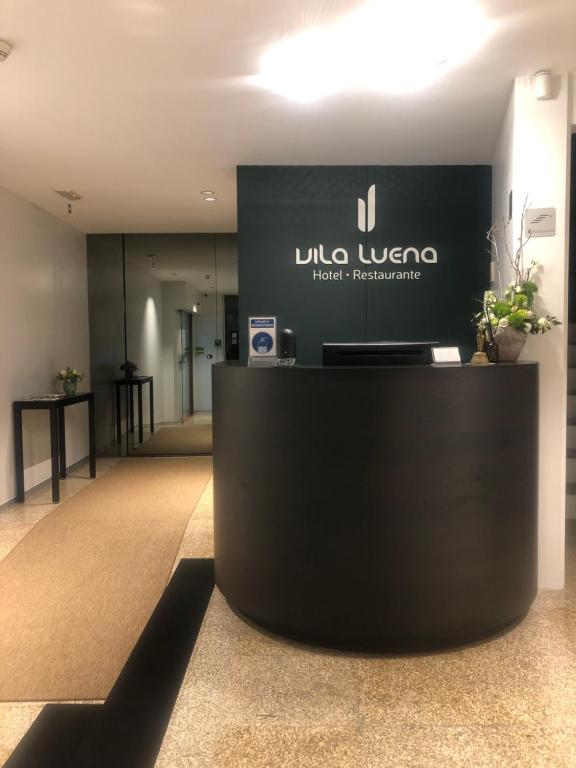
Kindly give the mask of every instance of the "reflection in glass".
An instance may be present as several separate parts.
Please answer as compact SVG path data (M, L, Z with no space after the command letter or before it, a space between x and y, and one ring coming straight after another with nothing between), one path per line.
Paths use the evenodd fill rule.
M134 455L178 455L211 453L212 447L211 422L212 399L211 384L211 366L220 360L237 358L237 255L236 237L232 235L127 235L125 264L127 357L138 365L137 374L153 378L155 425L151 424L149 407L145 393L142 406L142 434L139 425L128 433L129 452Z

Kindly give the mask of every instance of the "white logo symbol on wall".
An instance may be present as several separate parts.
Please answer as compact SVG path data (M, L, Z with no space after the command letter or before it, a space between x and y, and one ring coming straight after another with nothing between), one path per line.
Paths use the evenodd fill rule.
M375 186L374 184L369 187L367 197L367 203L363 198L358 198L358 227L361 232L371 232L375 226Z
M411 261L417 263L434 264L438 263L438 254L435 248L427 245L423 248L412 246L376 247L372 246L368 248L364 242L359 242L357 250L357 259L359 263L369 265L389 263L394 264L405 264ZM324 244L310 247L306 250L295 247L295 264L300 265L312 264L341 265L347 266L350 262L350 255L348 249L343 247L335 247L325 253ZM375 212L376 202L375 183L368 188L366 199L357 198L358 212L358 229L363 233L368 233L374 231L376 220Z

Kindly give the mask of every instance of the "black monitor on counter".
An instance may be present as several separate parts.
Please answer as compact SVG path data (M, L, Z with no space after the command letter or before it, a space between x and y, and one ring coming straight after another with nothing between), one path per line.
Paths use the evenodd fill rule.
M428 365L432 364L432 349L440 343L436 341L423 341L421 342L373 342L351 343L324 343L322 347L323 353L322 357L324 366L365 366Z

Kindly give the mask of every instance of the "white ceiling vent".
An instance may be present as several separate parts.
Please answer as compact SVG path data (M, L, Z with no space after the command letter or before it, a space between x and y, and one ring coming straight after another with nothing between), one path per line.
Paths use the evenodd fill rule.
M0 63L6 60L10 55L12 51L12 46L7 42L0 39Z
M69 201L79 201L83 197L73 190L60 189L62 190L55 190L58 195Z

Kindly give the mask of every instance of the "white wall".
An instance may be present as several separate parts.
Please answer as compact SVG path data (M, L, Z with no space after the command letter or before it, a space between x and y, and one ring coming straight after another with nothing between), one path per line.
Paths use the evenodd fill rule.
M506 268L506 240L508 248L512 251L512 227L504 228L504 222L508 223L509 201L509 194L513 187L513 159L514 137L514 91L512 91L493 157L492 198L492 222L497 224L496 238L498 250L502 264L502 268ZM498 285L498 277L496 273L493 286L497 291L502 287ZM495 254L491 254L495 262Z
M138 365L138 375L154 376L154 398L155 422L160 422L164 420L161 394L162 390L162 297L161 282L134 260L126 260L126 311L127 333L127 352L128 360ZM143 386L143 418L145 426L150 424L148 385ZM137 420L137 408L134 404L135 418Z
M518 242L520 216L524 200L528 197L530 207L556 207L557 231L553 238L533 238L525 249L526 259L537 259L542 266L537 280L544 303L539 305L564 323L545 336L529 337L522 358L540 362L540 436L539 505L539 581L541 587L562 588L564 583L564 549L565 527L567 346L568 317L567 308L568 264L569 127L571 112L568 75L555 76L555 98L547 101L538 101L534 98L532 77L517 78L494 158L493 194L495 220L507 217L509 188L513 189L513 246ZM501 258L505 283L511 278L503 252Z
M68 364L86 373L79 389L90 389L89 367L88 304L85 235L27 202L0 188L0 348L0 504L15 496L11 403L15 399L58 390L55 378L57 371ZM47 412L29 412L24 415L25 484L28 488L50 477L50 458L48 417ZM73 464L88 455L87 409L84 403L66 409L67 426L66 439L68 465Z

